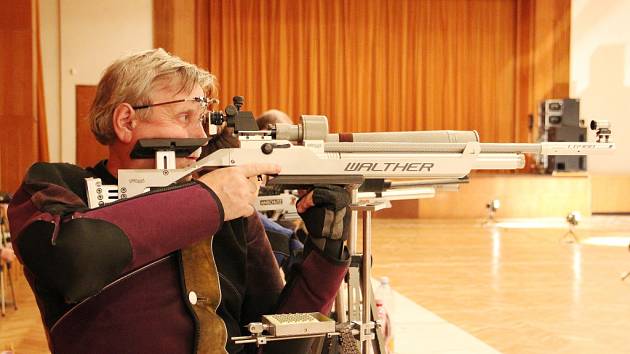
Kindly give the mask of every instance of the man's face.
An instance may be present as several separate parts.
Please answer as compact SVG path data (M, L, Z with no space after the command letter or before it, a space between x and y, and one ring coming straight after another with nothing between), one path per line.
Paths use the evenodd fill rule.
M132 147L138 139L159 138L206 138L207 136L200 122L200 116L203 112L200 103L193 101L182 102L151 107L145 118L136 115ZM158 103L205 96L204 91L197 85L189 92L183 92L177 93L177 88L166 84L161 86L151 94L151 103ZM189 156L184 158L176 158L176 168L183 168L192 165L199 157L201 149L198 149ZM134 161L135 168L155 168L155 159L143 159Z

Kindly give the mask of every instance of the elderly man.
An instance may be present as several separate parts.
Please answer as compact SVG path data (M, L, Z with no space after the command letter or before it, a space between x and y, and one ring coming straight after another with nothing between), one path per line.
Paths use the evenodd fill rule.
M314 189L301 203L313 242L308 242L303 262L290 276L284 289L267 239L251 205L258 192L255 175L279 173L279 166L262 164L219 169L183 184L160 189L91 210L86 207L85 177L98 177L106 184L116 184L118 169L153 168L155 161L148 159L130 159L130 151L139 138L198 138L206 136L202 124L205 118L207 97L216 91L215 78L210 74L159 49L137 54L118 60L107 69L99 83L89 118L96 138L109 147L109 158L86 170L70 164L37 163L30 168L9 209L16 253L35 294L47 333L50 350L55 353L238 353L248 349L230 342L229 337L240 335L244 324L259 320L262 314L277 312L329 311L336 291L346 271L348 257L343 246L346 209L348 197L343 189L331 186ZM286 342L266 349L297 353L296 342ZM178 168L192 164L199 156L195 153L177 160Z
M276 123L293 124L292 119L288 115L288 114L282 111L275 109L271 109L264 112L258 117L256 118L256 122L260 130L264 130L268 129L276 124Z

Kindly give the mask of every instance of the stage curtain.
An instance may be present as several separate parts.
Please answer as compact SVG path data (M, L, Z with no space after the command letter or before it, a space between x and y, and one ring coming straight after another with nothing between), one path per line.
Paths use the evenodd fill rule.
M259 113L270 108L282 109L296 119L301 114L321 114L328 115L333 131L378 131L440 129L477 129L484 141L513 141L515 137L515 68L516 31L515 24L516 2L503 0L487 1L367 1L359 0L337 1L288 1L210 0L206 7L198 5L198 9L205 9L209 28L207 65L217 76L221 85L220 98L224 103L236 94L245 96L247 108Z

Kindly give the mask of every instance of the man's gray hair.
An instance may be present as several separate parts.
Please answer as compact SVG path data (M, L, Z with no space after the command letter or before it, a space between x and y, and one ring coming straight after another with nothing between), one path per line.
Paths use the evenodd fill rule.
M262 115L255 119L260 130L265 130L269 129L270 125L274 125L277 123L293 124L292 119L285 112L275 109L271 109L267 111L265 111Z
M150 95L160 83L172 83L180 85L178 93L191 91L197 84L203 89L207 96L216 96L217 86L216 78L209 72L168 53L160 48L132 54L116 61L106 69L97 87L96 95L88 117L91 129L96 138L101 144L110 145L116 140L112 119L115 108L122 103L128 103L133 106L152 104ZM146 116L148 109L144 112L138 111L141 117Z

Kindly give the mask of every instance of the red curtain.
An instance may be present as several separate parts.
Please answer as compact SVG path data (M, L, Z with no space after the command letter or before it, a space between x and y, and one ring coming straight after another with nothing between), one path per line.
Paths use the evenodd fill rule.
M247 108L257 114L267 109L276 108L288 112L295 120L301 114L323 114L329 117L333 131L377 131L439 129L477 129L484 141L514 141L515 108L516 2L503 0L477 1L441 1L367 0L330 1L320 0L290 1L211 0L202 6L197 2L209 26L207 63L210 70L217 75L221 86L220 99L225 103L234 95L245 95Z

